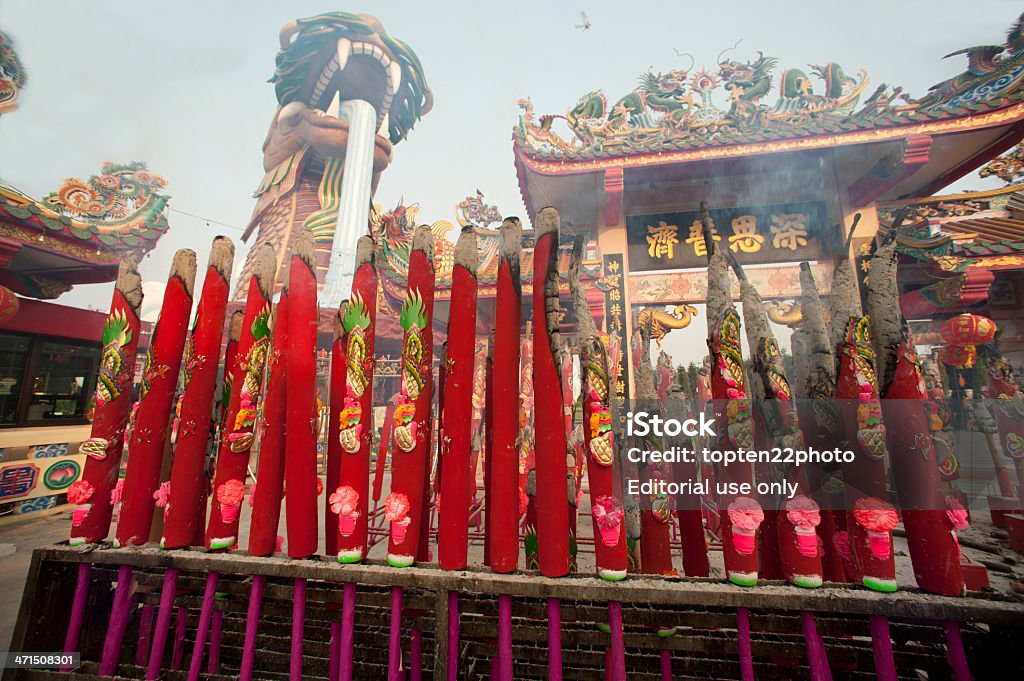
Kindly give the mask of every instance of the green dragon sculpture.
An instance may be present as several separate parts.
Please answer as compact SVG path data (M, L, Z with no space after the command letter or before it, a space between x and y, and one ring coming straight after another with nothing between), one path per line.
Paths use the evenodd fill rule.
M370 15L332 12L290 22L282 28L275 72L272 79L279 105L263 145L265 176L255 193L257 203L243 239L256 232L256 244L269 243L274 247L278 261L278 284L284 273L281 264L299 227L306 223L313 227L317 246L317 272L321 285L328 265L348 144L349 123L334 116L333 101L356 99L367 101L376 111L378 131L374 141L371 194L392 158L393 145L405 139L416 122L432 108L433 99L417 55L404 43L388 35L378 20ZM244 265L234 297L242 299L252 266L251 259Z
M19 92L26 84L26 78L24 70L10 40L6 34L0 31L0 114L12 111L18 107L17 99Z

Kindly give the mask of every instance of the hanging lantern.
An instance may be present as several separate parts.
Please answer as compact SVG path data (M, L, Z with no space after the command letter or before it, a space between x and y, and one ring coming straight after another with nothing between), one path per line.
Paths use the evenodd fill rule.
M991 319L981 316L966 313L945 321L942 326L940 332L941 337L947 344L957 346L970 346L991 343L994 339L998 327Z
M3 286L0 286L0 324L5 323L16 315L20 307L19 299L11 290Z
M965 346L951 345L947 345L939 348L939 357L944 364L952 366L958 369L964 369L973 367L977 352L974 345Z

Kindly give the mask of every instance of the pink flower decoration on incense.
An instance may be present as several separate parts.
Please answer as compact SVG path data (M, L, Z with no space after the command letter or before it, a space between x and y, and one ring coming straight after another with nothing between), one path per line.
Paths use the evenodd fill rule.
M336 491L329 496L330 509L339 516L339 533L343 536L349 536L355 531L355 524L360 514L358 510L359 494L353 487L347 485L338 487Z
M964 530L969 527L968 512L961 504L957 498L952 496L946 496L945 500L948 507L946 513L955 531Z
M112 506L116 505L122 501L124 483L124 479L119 479L116 484L113 490L111 490L110 496L111 504Z
M154 492L153 497L156 501L156 506L160 508L167 508L169 500L170 482L166 481L161 483L158 489Z
M408 516L410 506L408 498L405 494L391 492L384 502L385 520L392 522L391 531L396 544L402 544L406 536L406 533L411 520Z
M728 507L729 516L734 528L749 532L755 532L764 519L764 514L758 503L750 497L740 496L735 499Z
M85 504L91 497L95 490L92 484L84 480L79 480L72 484L68 489L67 496L69 503L76 504Z
M817 537L815 529L821 522L819 507L815 502L806 496L799 495L785 504L788 521L794 526L798 547L800 554L806 557L814 557L817 553Z
M245 485L241 480L233 479L223 483L217 488L216 495L216 499L221 505L221 509L222 519L228 523L233 523L237 520L240 509L241 503L245 495Z
M728 507L728 513L732 525L731 530L733 542L733 546L737 552L743 555L749 555L755 551L755 532L764 519L763 511L757 502L749 497L739 496Z
M871 551L877 557L881 559L888 559L891 549L891 531L898 523L898 517L894 507L886 502L874 497L864 497L857 500L853 514L857 523L864 527L867 532Z
M68 489L67 496L69 503L77 505L72 514L72 527L79 527L91 509L91 504L87 503L95 491L93 485L84 480L80 480L73 483Z
M336 491L330 495L329 500L330 506L333 512L340 515L346 515L355 512L357 508L359 497L358 493L351 486L339 486Z
M603 544L607 547L614 547L619 541L619 529L624 517L624 511L611 495L603 495L594 500L592 510L593 516L597 526L600 531Z

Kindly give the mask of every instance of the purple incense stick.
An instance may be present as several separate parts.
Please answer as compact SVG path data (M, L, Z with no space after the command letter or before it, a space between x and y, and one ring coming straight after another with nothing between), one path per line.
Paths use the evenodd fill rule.
M447 659L448 663L447 676L448 681L457 681L458 675L459 649L459 612L458 593L454 591L448 591L448 642Z
M249 604L247 612L245 637L243 647L242 660L239 677L240 681L251 681L254 663L258 626L265 581L265 575L254 575L252 580Z
M330 627L329 656L329 670L328 681L336 681L338 677L340 657L340 642L341 626L340 622L331 622Z
M354 632L354 614L356 595L356 583L345 583L343 587L342 619L341 628L340 655L340 681L351 681L353 672Z
M220 674L220 661L221 639L223 620L223 612L219 610L215 610L213 614L213 620L210 644L210 650L208 658L207 673L212 675L216 675Z
M145 665L149 648L150 639L153 623L154 606L151 604L145 604L142 608L140 618L140 627L139 638L136 648L135 664L140 667Z
M422 681L422 631L414 628L411 633L410 649L411 665L410 676L409 681Z
M160 602L149 657L146 675L147 681L154 681L160 676L160 667L163 660L173 606L179 572L177 568L169 567L165 573L163 581Z
M973 678L969 669L960 629L957 623L953 621L945 621L944 626L947 648L947 658L952 669L954 681L972 681Z
M888 619L884 616L873 614L870 618L870 625L877 681L897 681L897 677L894 660Z
M750 632L749 611L746 607L737 609L738 626L737 624L739 657L741 668L741 677L742 681L754 681L754 676Z
M547 604L548 620L549 669L549 681L562 681L562 676L561 619L560 602L558 598L548 598Z
M388 681L398 681L402 678L401 671L401 615L403 595L402 587L393 586L391 596L391 615L389 637Z
M218 577L217 572L210 572L207 579L192 655L189 668L188 681L195 681L199 679L202 661L211 619Z
M121 565L119 570L109 625L104 645L100 671L101 676L112 676L115 672L120 655L124 635L131 605L131 594L132 570L131 566Z
M622 603L617 601L610 601L608 605L609 617L609 624L611 636L611 645L609 651L610 662L608 678L612 681L626 681L622 610Z
M292 632L289 681L302 681L302 662L304 627L304 618L306 603L306 578L296 578L294 584Z
M660 665L662 681L672 681L672 675L671 654L668 649L662 649L660 652Z
M90 582L91 563L83 562L78 565L77 579L63 651L67 654L78 651L78 646L81 629ZM71 671L71 665L62 665L60 669L63 673Z
M187 608L180 606L177 609L177 614L174 645L172 654L171 669L176 670L180 669L182 664L185 638L187 626Z
M503 594L498 596L499 616L499 626L497 668L497 681L512 681L513 677L512 632L512 623L511 616L512 606L511 595Z
M808 658L812 681L831 681L831 674L823 641L817 631L813 614L808 611L802 611L801 616L803 631L806 643Z

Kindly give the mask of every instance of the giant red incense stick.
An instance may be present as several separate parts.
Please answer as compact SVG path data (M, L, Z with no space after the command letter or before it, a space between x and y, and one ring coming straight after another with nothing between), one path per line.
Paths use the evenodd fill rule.
M559 276L557 265L560 219L556 209L549 207L539 212L535 223L536 243L534 255L534 279L533 304L536 323L534 327L534 377L536 388L535 404L537 537L540 572L545 576L558 578L569 572L569 528L566 454L567 450L559 369L557 361L560 346L559 331Z
M778 344L770 328L764 306L759 294L747 279L741 267L733 259L733 264L740 281L743 316L746 323L746 334L752 357L750 397L759 402L761 421L758 425L762 443L800 451L805 446L789 381L782 362ZM822 566L816 529L820 521L820 509L808 495L808 484L802 472L796 469L789 472L789 481L796 486L794 497L779 504L780 498L771 499L769 508L775 517L779 563L784 577L797 586L812 588L822 585ZM766 560L764 547L762 543L762 561Z
M102 541L108 536L112 507L110 494L116 483L132 401L131 389L140 330L139 310L142 300L142 290L136 255L128 252L121 260L109 313L103 329L101 358L96 387L95 408L90 437L82 443L81 452L87 456L81 480L72 484L68 491L68 501L76 506L73 512L70 544L74 545Z
M290 558L308 558L316 553L318 543L316 445L316 379L317 287L313 238L307 229L297 235L291 259L289 274L288 347L284 366L288 379L288 396L286 410L286 431L287 453L285 457L287 552Z
M462 230L456 248L453 272L445 382L445 399L443 415L445 437L441 443L443 450L440 461L442 470L438 534L439 567L448 570L461 570L467 566L468 536L468 521L471 497L470 485L475 483L475 470L471 470L472 423L476 313L476 267L477 257L476 236L471 226Z
M432 388L431 380L433 299L434 295L434 237L428 226L420 226L414 234L409 260L408 291L400 318L404 333L403 339L401 392L397 398L394 418L393 435L395 447L392 458L391 492L385 500L385 519L391 522L387 560L391 566L404 567L413 565L419 541L421 523L427 521L424 503L424 470L428 455L427 449L428 431L433 426L430 419Z
M341 450L337 488L327 485L333 492L328 506L337 519L335 541L338 560L345 563L362 561L366 556L369 501L370 450L372 442L372 392L374 373L374 345L376 322L377 277L374 262L374 244L369 236L362 236L358 242L351 298L345 306L341 321L343 334L340 344L345 361L343 390L337 426L330 433L331 447L337 442ZM332 382L332 407L335 398Z
M155 503L153 496L158 487L177 381L185 346L188 321L192 306L192 295L196 270L195 252L182 249L176 253L165 290L159 319L155 328L143 371L140 396L122 494L122 504L116 535L118 544L122 546L143 544L149 540Z
M491 570L501 573L511 573L517 568L519 553L519 489L518 482L519 388L520 338L522 292L520 280L521 224L517 218L508 218L501 225L501 249L498 269L493 352L494 358L490 405L501 405L491 416L490 480L486 505L490 523L486 539L490 548L489 554Z
M846 527L854 580L873 590L888 592L896 591L895 562L891 527L896 521L895 509L888 504L885 461L887 455L885 426L883 422L873 348L871 342L871 322L862 312L860 295L849 255L848 240L835 261L830 299L830 316L832 323L832 346L838 357L838 365L835 396L846 441L856 455L855 461L842 466L847 513Z
M249 260L252 266L235 363L225 367L225 375L231 370L231 391L225 414L225 425L219 449L213 485L214 492L209 523L206 532L206 546L212 549L226 549L235 545L238 532L241 502L238 492L243 492L250 452L254 439L257 406L261 395L264 369L271 342L270 334L271 290L273 284L276 264L272 247L265 243Z
M212 408L217 386L217 374L234 250L233 243L226 237L220 236L214 239L192 334L187 345L184 363L185 387L171 478L169 502L166 510L162 546L169 549L188 547L195 537L197 525L205 514L205 508L200 509L201 493L209 484L205 463L210 434Z
M252 507L248 550L249 556L267 556L277 550L276 546L284 479L286 398L285 358L288 351L288 287L284 285L274 315L272 328L273 340L267 359L264 378L265 391L262 413L258 415L258 427L259 457L257 471L257 483L251 491L249 502ZM265 575L255 575L252 581L240 669L240 681L250 681L252 677L260 612L265 581Z
M878 249L872 258L868 297L869 312L876 331L875 346L883 398L882 405L887 424L899 423L901 427L889 429L893 473L902 508L902 516L916 580L921 588L932 593L954 596L962 595L964 587L957 544L936 465L926 404L927 397L911 333L898 308L891 304L897 297L895 240Z
M709 257L707 302L708 320L708 344L711 355L711 388L717 425L718 441L715 448L722 450L750 449L753 444L753 427L740 341L740 319L732 303L727 262L713 240L706 205L702 202L701 207L704 226L704 240ZM728 580L740 586L754 586L758 578L758 558L756 546L756 533L764 518L763 510L754 498L734 492L718 494L718 506L721 519L725 568ZM749 463L719 466L716 478L720 483L739 485L753 485L753 470Z

